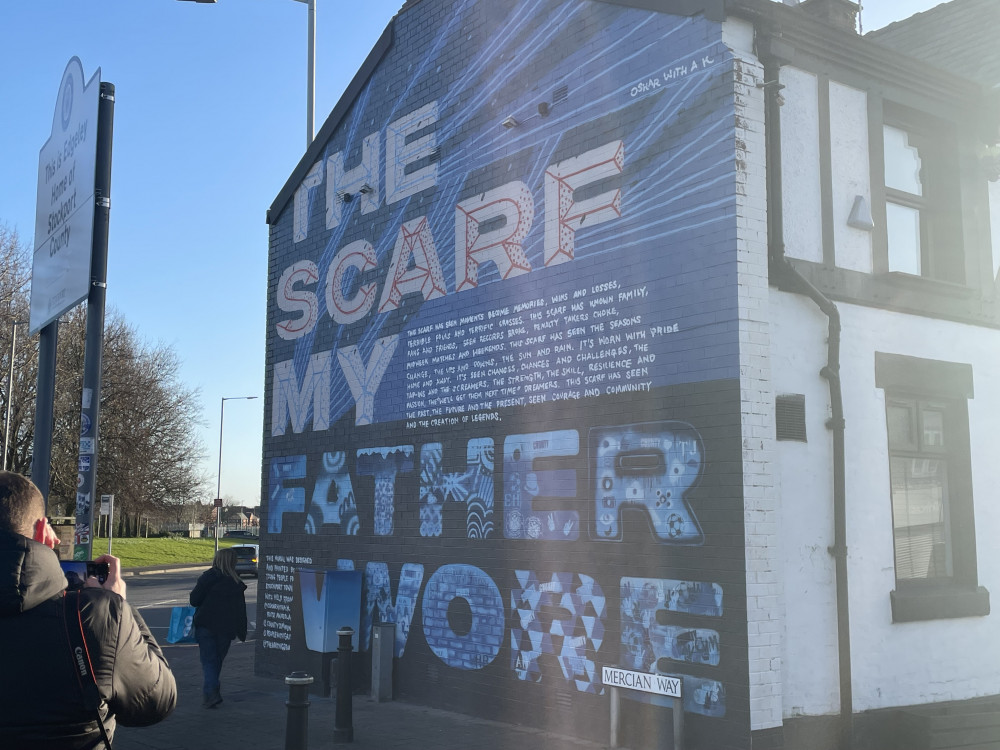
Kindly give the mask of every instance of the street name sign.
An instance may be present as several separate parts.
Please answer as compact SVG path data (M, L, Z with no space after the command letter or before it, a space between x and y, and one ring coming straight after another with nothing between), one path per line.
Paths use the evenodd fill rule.
M632 689L678 699L682 697L681 678L676 676L637 672L608 666L602 666L602 682L605 686Z

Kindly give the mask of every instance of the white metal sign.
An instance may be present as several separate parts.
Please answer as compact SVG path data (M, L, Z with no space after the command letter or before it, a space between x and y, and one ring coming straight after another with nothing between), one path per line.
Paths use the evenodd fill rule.
M101 495L100 502L100 510L99 508L100 515L109 515L110 513L111 506L113 502L113 495Z
M676 676L636 672L607 666L602 666L602 683L607 686L632 689L678 699L682 697L681 678Z
M29 328L33 334L87 297L89 290L94 211L97 129L100 89L100 68L85 86L82 62L73 56L65 69L57 97L50 136L40 152Z

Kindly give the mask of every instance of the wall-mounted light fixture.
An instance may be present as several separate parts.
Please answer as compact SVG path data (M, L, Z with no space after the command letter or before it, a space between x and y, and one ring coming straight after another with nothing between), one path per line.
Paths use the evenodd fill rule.
M516 127L519 123L512 115L508 115L501 123L504 128L509 129Z
M342 203L346 203L352 201L352 196L349 192L342 190L336 192L337 197Z
M847 223L851 227L865 231L872 232L875 227L867 200L861 195L855 195L854 202Z
M375 190L370 184L364 183L359 189L359 194L366 195L371 193Z

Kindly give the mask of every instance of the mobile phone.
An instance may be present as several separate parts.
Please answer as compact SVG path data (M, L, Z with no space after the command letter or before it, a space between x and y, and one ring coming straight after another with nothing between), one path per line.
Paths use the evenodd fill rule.
M66 577L70 589L82 588L89 577L96 577L101 585L105 582L109 574L109 568L108 563L102 563L91 561L81 561L61 560L60 564Z

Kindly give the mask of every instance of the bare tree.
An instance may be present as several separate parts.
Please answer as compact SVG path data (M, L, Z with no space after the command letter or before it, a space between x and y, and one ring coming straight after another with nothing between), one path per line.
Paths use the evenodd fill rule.
M3 322L0 328L0 362L2 366L0 416L7 453L4 465L10 470L26 474L30 466L34 419L34 411L37 365L37 344L29 338L27 325L29 310L30 250L21 241L16 231L0 223L0 308ZM12 357L12 339L15 344Z
M143 515L163 516L176 511L178 505L202 499L209 494L207 478L198 467L205 453L196 429L202 422L202 408L197 390L186 387L180 378L180 360L170 346L147 344L120 314L111 309L105 319L98 453L97 495L114 493L116 509L125 520L126 532L137 528ZM14 321L28 321L30 254L14 232L0 224L0 316L7 320L0 333L0 362L4 367L0 395L0 422L6 431L7 403L11 405L8 469L29 474L34 426L37 343L27 337L27 325L19 325L13 365L14 384L8 393L7 376L11 371L10 346ZM61 318L59 330L49 502L50 512L72 514L75 508L86 331L86 306L79 306Z
M170 347L147 345L121 316L112 311L105 322L98 456L98 494L112 494L129 533L144 515L162 515L174 506L202 498L206 479L198 468L205 452L196 431L202 419L198 392L184 386L179 377L180 361ZM61 323L57 373L57 433L53 441L53 464L50 494L75 500L76 461L79 443L80 401L86 331L85 309L77 308Z

